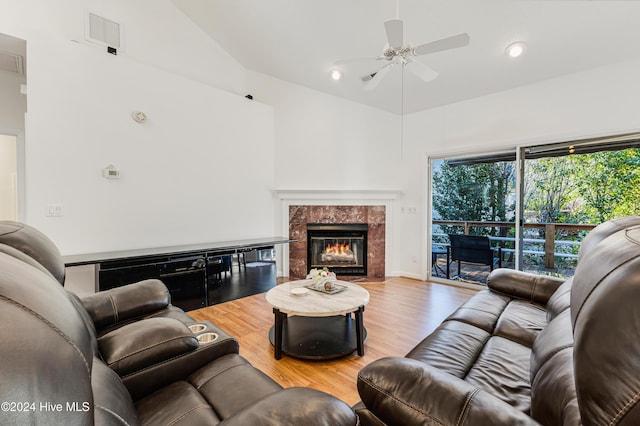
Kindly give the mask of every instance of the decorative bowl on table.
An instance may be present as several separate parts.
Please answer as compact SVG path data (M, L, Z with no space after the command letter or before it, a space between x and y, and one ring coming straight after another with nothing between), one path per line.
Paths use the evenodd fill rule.
M307 288L303 287L295 287L290 290L290 293L295 296L303 296L307 295L309 291Z
M337 283L336 277L335 273L329 271L327 268L319 269L313 268L306 277L311 282L305 286L310 289L330 294L336 293L346 289L346 286Z

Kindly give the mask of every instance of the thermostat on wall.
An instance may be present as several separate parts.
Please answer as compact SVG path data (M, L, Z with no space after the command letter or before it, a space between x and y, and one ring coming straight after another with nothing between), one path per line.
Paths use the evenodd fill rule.
M120 177L120 173L113 165L109 165L103 169L103 177L107 179L119 179Z

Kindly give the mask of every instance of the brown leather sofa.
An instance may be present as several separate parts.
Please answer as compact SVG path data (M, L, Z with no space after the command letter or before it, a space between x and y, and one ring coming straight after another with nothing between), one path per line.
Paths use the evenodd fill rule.
M499 268L490 274L488 289L479 292L457 310L403 358L382 358L360 370L357 387L362 401L354 407L363 425L530 425L640 425L640 217L628 217L604 223L592 230L582 243L577 270L573 278L566 281Z
M357 425L357 416L348 405L328 394L308 388L283 388L240 356L237 341L210 322L203 323L205 330L194 332L188 327L196 322L179 309L171 305L167 289L156 279L100 293L82 300L64 289L64 267L58 250L48 238L33 228L16 222L0 222L0 425L214 425L299 425L304 424ZM213 333L211 342L201 338L203 333Z

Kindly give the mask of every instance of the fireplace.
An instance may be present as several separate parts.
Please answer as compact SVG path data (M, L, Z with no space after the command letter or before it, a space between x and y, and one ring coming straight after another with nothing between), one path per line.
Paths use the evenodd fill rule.
M337 275L350 276L367 276L367 248L368 224L329 224L323 223L321 224L307 224L307 264L309 268L327 268Z
M289 238L296 241L288 244L288 268L290 280L304 279L312 267L310 262L308 248L310 247L307 226L336 226L336 224L354 226L364 228L363 223L367 228L366 242L362 240L366 251L361 251L364 260L359 268L363 273L366 264L366 274L358 275L338 275L347 281L364 280L373 282L385 279L386 223L386 205L359 205L323 204L315 205L293 204L288 206L288 220Z

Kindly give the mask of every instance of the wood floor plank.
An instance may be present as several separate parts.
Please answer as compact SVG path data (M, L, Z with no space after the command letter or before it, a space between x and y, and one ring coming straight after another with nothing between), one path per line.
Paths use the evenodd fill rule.
M420 341L430 333L451 313L474 294L473 290L403 278L393 278L379 283L359 283L370 292L370 303L365 307L364 320L368 333L364 357L358 357L355 353L342 359L327 361L298 360L285 355L281 360L275 360L272 347L268 339L268 332L273 324L272 308L267 302L263 293L189 312L194 319L211 321L237 339L240 344L240 354L250 362L284 387L302 386L318 389L334 395L351 405L359 401L356 385L358 371L374 360L388 356L403 356Z

